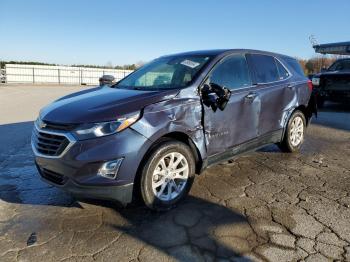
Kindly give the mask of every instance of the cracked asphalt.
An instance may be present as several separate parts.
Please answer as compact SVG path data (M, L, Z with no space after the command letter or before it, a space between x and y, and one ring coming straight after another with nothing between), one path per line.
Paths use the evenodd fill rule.
M215 166L196 178L189 197L175 209L162 213L155 213L141 206L119 207L111 202L78 200L40 180L33 162L33 156L29 144L32 125L40 107L56 98L85 87L0 85L0 146L0 261L350 261L350 108L328 103L308 129L305 142L300 153L296 154L281 153L276 146L270 146L235 160Z

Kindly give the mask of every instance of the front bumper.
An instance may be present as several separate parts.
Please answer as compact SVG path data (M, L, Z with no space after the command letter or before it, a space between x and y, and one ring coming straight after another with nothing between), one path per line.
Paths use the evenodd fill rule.
M325 89L324 87L318 88L316 89L315 87L315 94L321 99L329 101L340 102L346 102L350 101L350 85L349 88L345 90L330 89L330 88Z
M115 201L124 204L130 203L132 201L133 191L133 183L124 185L110 186L95 186L89 185L89 186L77 184L73 179L64 178L64 183L60 183L56 180L51 177L49 177L45 174L48 170L43 170L37 163L37 168L41 176L42 180L54 186L61 188L61 189L70 193L78 197L94 199L99 199ZM51 175L54 172L50 171ZM55 176L59 175L57 172Z
M151 141L132 129L129 128L117 134L99 138L80 141L75 141L71 147L61 156L56 158L48 157L39 154L34 150L36 164L42 179L50 184L81 197L111 200L126 204L132 201L133 186L135 177L139 166L145 154L151 145ZM99 168L107 161L115 160L116 159L123 159L115 179L111 179L97 175Z
M323 97L326 100L337 102L346 102L350 101L350 90L348 91L325 91Z

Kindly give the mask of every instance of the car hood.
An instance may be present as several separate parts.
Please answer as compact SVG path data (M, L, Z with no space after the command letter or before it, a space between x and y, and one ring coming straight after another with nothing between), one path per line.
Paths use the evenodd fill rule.
M350 76L350 71L327 71L329 72L324 72L314 75L314 77L324 77L341 76Z
M60 98L42 109L40 113L41 120L57 123L93 123L114 120L126 114L135 112L150 104L173 98L178 92L178 90L156 91L146 91L125 89L121 89L105 87L99 87L79 92Z

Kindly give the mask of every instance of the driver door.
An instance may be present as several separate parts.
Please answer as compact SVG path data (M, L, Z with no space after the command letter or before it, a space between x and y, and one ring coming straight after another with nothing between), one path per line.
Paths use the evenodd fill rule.
M204 110L204 127L208 157L219 153L223 153L231 148L253 139L257 137L260 106L260 100L252 85L250 73L246 59L244 54L235 54L225 58L218 63L209 74L205 83L209 85L213 83L231 90L231 97L223 111L219 110L214 111L212 108L203 104Z

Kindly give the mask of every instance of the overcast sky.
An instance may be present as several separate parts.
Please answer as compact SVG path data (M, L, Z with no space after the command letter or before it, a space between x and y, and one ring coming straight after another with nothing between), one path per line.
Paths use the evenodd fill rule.
M226 48L249 48L267 50L304 58L312 57L314 53L308 38L312 33L320 43L350 41L350 0L326 1L308 1L296 0L292 1L274 0L259 1L247 0L238 1L222 0L184 0L168 1L164 0L126 1L114 1L62 0L56 1L22 0L0 0L0 60L12 60L37 61L62 64L88 64L105 65L109 63L120 65L150 60L161 55L192 50Z

